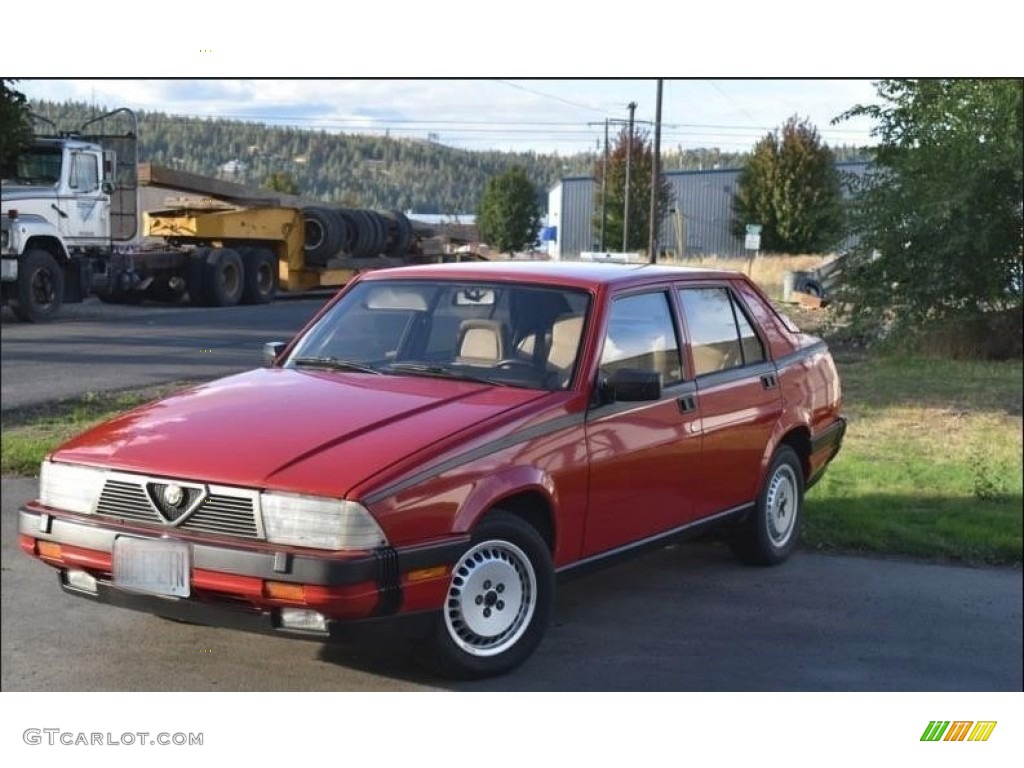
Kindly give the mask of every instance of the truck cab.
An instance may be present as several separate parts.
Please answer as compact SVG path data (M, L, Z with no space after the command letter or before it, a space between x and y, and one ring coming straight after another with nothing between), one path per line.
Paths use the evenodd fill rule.
M65 302L78 302L93 289L96 275L105 280L106 270L94 267L107 261L117 242L127 242L136 236L137 222L134 181L121 184L117 152L95 137L74 133L38 137L3 170L0 245L0 293L21 320L36 321L48 319ZM129 156L125 161L134 176L135 157ZM134 149L135 133L131 129L126 135Z

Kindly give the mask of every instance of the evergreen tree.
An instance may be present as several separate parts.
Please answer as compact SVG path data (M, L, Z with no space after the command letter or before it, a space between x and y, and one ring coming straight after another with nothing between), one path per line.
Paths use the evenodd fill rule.
M832 151L822 143L815 127L793 116L778 131L771 132L756 144L740 175L733 201L734 218L731 231L742 238L748 224L762 225L761 242L763 251L779 253L819 253L833 247L841 237L843 219L839 176Z
M651 194L651 179L653 171L653 150L646 131L634 127L632 143L627 126L619 134L610 148L607 168L606 207L602 195L602 182L605 170L603 158L595 161L593 168L595 180L595 210L592 223L595 236L599 236L603 215L605 219L604 249L613 252L623 247L627 156L631 156L630 185L629 233L625 246L625 251L644 251L648 250ZM672 200L671 184L662 176L659 185L657 204L657 214L659 222L664 219Z
M0 84L0 166L4 171L4 176L8 176L6 172L10 163L14 161L21 151L31 140L32 134L31 121L27 101L24 95L12 87L15 81L10 79L1 79Z
M476 222L482 240L508 254L534 246L540 223L540 214L536 190L522 166L514 166L507 171L489 180L477 210Z
M290 195L300 195L300 188L293 178L288 174L280 171L276 171L269 174L266 178L263 184L264 188Z

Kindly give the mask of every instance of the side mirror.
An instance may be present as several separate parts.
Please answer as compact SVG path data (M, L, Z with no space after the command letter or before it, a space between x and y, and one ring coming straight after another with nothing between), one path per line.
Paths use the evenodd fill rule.
M660 399L662 395L661 377L660 373L655 371L628 368L615 371L606 381L606 386L616 401L651 401Z
M104 194L110 195L114 193L115 189L113 182L105 180L101 183L101 187Z
M265 367L273 367L276 360L287 345L285 342L268 342L263 345L263 361Z

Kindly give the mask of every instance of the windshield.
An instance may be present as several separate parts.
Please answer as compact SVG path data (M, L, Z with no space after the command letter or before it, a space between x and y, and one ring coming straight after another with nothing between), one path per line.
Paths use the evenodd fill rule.
M57 184L60 178L62 157L62 149L58 147L37 147L29 148L8 163L3 169L3 179L16 184L25 185L53 186Z
M311 367L393 375L462 379L497 385L552 390L567 389L574 373L590 299L585 291L514 284L392 280L372 280L355 285L298 343L284 365L288 367Z

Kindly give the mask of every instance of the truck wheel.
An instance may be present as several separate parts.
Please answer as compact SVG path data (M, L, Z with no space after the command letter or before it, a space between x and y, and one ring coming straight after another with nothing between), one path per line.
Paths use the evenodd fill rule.
M470 548L454 566L445 602L433 637L420 659L432 670L447 677L472 678L501 674L519 666L537 648L553 613L555 580L550 551L540 534L520 517L496 509L474 531Z
M312 206L302 209L304 220L304 247L306 259L309 264L316 266L323 266L331 258L337 255L346 238L344 230L345 222L333 209Z
M272 301L276 295L278 284L278 260L276 256L270 249L261 246L238 248L243 261L244 271L243 289L241 296L241 304L263 304Z
M16 300L11 302L12 310L19 319L26 322L41 322L50 319L59 309L63 301L64 289L64 276L62 270L52 255L45 251L36 249L27 252L19 267Z
M244 267L241 257L236 250L229 249L212 249L207 256L204 289L206 304L210 306L224 307L237 305L241 298L244 282Z

